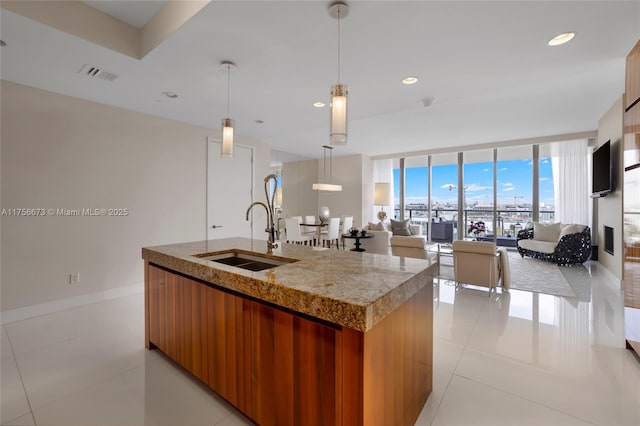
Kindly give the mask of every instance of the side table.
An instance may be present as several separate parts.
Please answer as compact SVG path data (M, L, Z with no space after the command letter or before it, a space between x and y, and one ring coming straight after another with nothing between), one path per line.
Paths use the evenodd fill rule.
M360 240L363 239L373 238L373 234L367 234L363 235L359 234L354 235L347 233L349 234L342 234L342 237L348 239L354 239L355 241L354 243L355 247L351 249L351 251L364 252L365 250L366 249L360 247L361 245Z

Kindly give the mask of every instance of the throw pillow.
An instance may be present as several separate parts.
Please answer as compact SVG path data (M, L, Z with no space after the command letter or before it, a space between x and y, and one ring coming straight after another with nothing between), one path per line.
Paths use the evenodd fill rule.
M533 226L534 230L533 239L540 241L544 241L556 243L558 241L562 225L561 223L545 224L534 222Z
M558 240L559 241L563 236L576 233L580 233L584 231L584 225L571 224L569 225L565 225L563 226L559 235Z
M368 230L373 231L384 231L386 230L382 223L383 222L376 223L376 224L369 222L368 225Z
M413 235L409 226L410 218L403 221L396 221L392 219L391 220L392 235L403 236L409 236Z

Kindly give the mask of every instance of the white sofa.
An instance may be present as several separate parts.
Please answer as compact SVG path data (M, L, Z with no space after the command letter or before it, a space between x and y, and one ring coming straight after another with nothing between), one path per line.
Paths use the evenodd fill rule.
M368 253L375 253L388 255L390 251L392 236L394 239L398 238L402 239L411 238L419 238L425 241L422 235L409 236L393 236L391 231L370 230L368 225L363 228L368 232L366 233L373 235L373 238L360 240L361 246ZM421 230L420 225L410 225L411 231L415 234L419 234Z
M571 264L582 263L589 259L591 252L591 247L590 228L584 225L555 223L551 224L545 224L534 222L533 227L520 231L517 236L517 248L519 253L522 257L527 256L542 260L554 262L559 265L567 265Z

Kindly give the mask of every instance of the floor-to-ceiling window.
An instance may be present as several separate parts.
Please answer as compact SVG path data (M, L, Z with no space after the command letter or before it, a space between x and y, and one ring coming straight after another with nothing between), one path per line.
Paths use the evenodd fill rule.
M539 159L538 163L539 173L539 222L544 223L552 223L555 221L554 188L550 144L539 145Z
M509 238L515 238L517 232L527 226L533 219L533 172L532 145L498 148L497 153L496 174L497 178L496 186L497 190L497 221L499 225L498 236L505 236Z
M464 162L463 173L463 187L464 233L466 237L483 239L495 236L494 217L494 170L493 149L484 149L486 150L465 151L463 157Z
M412 225L420 225L422 235L426 233L426 225L428 221L428 190L429 186L428 175L428 156L418 156L405 159L405 213L404 217L410 219Z
M441 222L452 223L454 227L453 239L471 238L496 241L499 245L514 246L517 232L536 220L546 223L554 222L554 188L549 145L523 145L517 146L465 151L461 153L444 153L398 159L394 160L394 189L395 219L410 218L413 224L420 224L424 235L429 235L429 223ZM404 212L399 210L403 204ZM459 225L465 229L458 230Z
M458 203L457 189L458 185L458 178L457 153L448 153L446 154L438 154L432 155L432 198L431 202L432 220L437 221L457 221Z

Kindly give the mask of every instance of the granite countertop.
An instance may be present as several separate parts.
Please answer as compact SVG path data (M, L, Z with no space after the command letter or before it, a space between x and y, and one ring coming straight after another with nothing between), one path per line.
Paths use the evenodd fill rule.
M279 248L274 250L273 256L297 261L261 271L254 272L200 258L195 255L236 249L266 254L266 241L243 238L224 239L183 243L143 248L141 257L146 261L218 286L307 315L360 331L368 331L378 322L432 281L431 277L436 273L437 265L435 261L330 249L320 249L290 244L279 244Z

